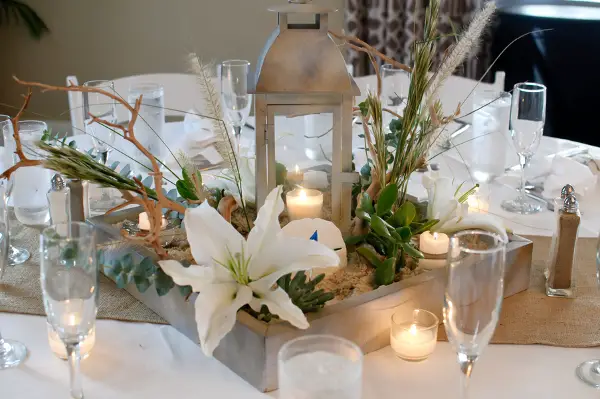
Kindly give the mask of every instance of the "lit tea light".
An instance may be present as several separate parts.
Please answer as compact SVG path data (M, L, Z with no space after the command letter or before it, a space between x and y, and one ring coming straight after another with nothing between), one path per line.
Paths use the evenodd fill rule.
M139 214L138 225L139 229L145 231L149 231L151 226L150 225L149 217L147 213L143 212ZM161 223L161 229L165 229L167 225L167 220L166 220L163 215Z
M48 340L51 349L54 354L61 359L66 360L68 358L65 345L60 338L58 334L48 322L47 325ZM95 332L95 327L93 327L88 335L80 344L80 355L82 359L87 358L95 344L96 339ZM71 314L69 317L68 323L72 326L76 325L77 319L75 315Z
M323 195L319 190L299 188L286 193L286 202L288 213L290 220L295 220L307 218L320 218L322 214L323 199Z
M392 316L392 320L390 334L390 344L397 356L405 360L414 361L418 361L425 360L434 350L436 345L439 320L434 314L425 310L417 309L412 312L412 318L402 318L406 313L402 311L398 311Z
M420 251L426 254L437 255L442 255L447 253L449 245L449 238L446 234L426 231L421 234L419 240L419 247Z

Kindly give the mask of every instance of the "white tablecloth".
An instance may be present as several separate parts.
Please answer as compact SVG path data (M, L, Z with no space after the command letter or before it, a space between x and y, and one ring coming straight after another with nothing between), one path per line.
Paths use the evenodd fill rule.
M173 397L200 398L254 398L269 397L260 393L217 361L205 357L199 348L171 327L109 321L98 321L96 346L91 356L83 362L84 388L87 398L169 398ZM491 345L475 368L472 384L472 398L558 398L562 397L585 398L597 397L598 392L580 382L574 374L575 367L582 361L600 356L600 349L571 349L534 346ZM421 363L408 363L396 358L389 347L365 356L364 383L364 399L401 397L444 398L458 398L460 374L454 354L448 343L440 343L430 359ZM53 356L47 343L45 321L42 317L0 314L0 329L6 338L18 339L27 345L31 355L24 365L16 369L0 371L0 398L32 398L58 399L68 397L68 375L66 363ZM513 188L498 184L492 187L490 212L501 215L508 226L518 233L550 235L552 226L552 214L546 210L538 215L518 216L502 211L499 206L501 200L516 194ZM582 231L584 236L596 236L600 221L600 214L590 205L599 203L600 193L596 192L586 197L582 205L586 211ZM457 79L452 81L442 95L447 111L469 91L468 81ZM450 171L452 177L467 180L464 168L452 156L444 156L439 161L444 171ZM183 142L183 123L167 124L167 134L174 149ZM553 151L572 144L545 137L539 157L546 151ZM368 84L374 87L371 77L358 80L363 89ZM89 146L88 138L77 137L79 147ZM592 148L592 152L599 155L600 149ZM247 130L244 134L251 136L254 132ZM113 159L121 159L116 153Z

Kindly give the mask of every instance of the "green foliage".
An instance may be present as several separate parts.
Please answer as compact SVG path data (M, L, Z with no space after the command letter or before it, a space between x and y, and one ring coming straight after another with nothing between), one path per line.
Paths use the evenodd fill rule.
M192 200L196 201L200 199L198 191L202 189L202 179L201 175L199 171L194 172L193 176L191 176L186 168L182 168L182 179L177 181L176 184L177 191L181 197L187 200Z
M278 162L276 164L276 185L283 185L287 179L287 176L288 172L286 166Z
M324 278L326 274L321 274L312 279L308 278L304 271L298 271L292 279L292 274L288 274L279 278L276 284L288 294L293 304L301 309L304 313L315 312L324 307L325 303L334 298L333 293L324 291L323 289L316 289L316 287ZM263 305L258 313L254 312L249 308L245 309L260 320L268 322L276 316L270 313L268 307Z
M384 285L391 284L394 279L395 272L404 267L405 261L403 256L407 255L413 258L423 258L423 254L412 245L412 237L416 234L429 229L438 222L437 220L427 221L416 221L417 213L415 205L407 201L397 208L393 209L398 200L398 185L390 184L382 190L376 205L366 193L360 194L358 198L359 205L355 211L356 216L360 218L369 228L367 235L353 236L346 239L346 245L360 245L364 243L369 244L373 249L367 246L359 246L356 251L376 268L375 278L377 285Z
M48 145L52 145L64 147L66 145L73 149L77 149L76 143L73 139L67 142L67 138L66 133L61 139L59 133L52 134L52 129L45 129L40 140Z
M98 261L102 268L104 274L115 282L118 288L124 288L130 284L134 284L139 292L144 293L153 285L156 291L159 296L164 296L176 285L170 276L163 272L161 268L157 265L151 257L145 257L137 263L131 253L125 254L118 259L111 261L105 259L104 253L101 249L99 252ZM187 286L183 287L178 286L180 292L182 296L187 296L191 291L191 287Z
M17 24L24 23L28 30L31 37L39 41L43 35L49 33L50 31L48 27L38 14L29 6L21 1L13 0L0 0L0 24L10 23L13 22Z

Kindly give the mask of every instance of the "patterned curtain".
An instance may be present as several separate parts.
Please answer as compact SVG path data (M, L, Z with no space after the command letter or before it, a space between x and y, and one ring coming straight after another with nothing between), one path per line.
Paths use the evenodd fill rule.
M412 50L415 40L421 40L423 36L423 28L424 14L429 0L346 0L345 15L345 26L347 35L358 37L388 56L392 57L400 62L410 65ZM441 37L437 45L438 52L435 63L440 63L445 51L457 38L452 36L453 28L458 32L468 24L474 15L484 4L486 0L442 0L440 10L440 18L438 22L438 28ZM491 62L491 35L489 29L482 41L478 54L474 54L454 73L477 80L481 77ZM355 76L360 76L374 73L367 55L350 50L349 59L354 67Z

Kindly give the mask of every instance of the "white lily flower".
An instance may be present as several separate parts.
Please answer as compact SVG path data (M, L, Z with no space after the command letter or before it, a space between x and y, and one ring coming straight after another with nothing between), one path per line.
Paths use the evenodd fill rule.
M458 186L454 186L452 179L445 177L441 177L438 172L426 172L423 176L422 182L428 193L427 220L438 219L439 221L431 230L435 231L449 221L467 215L468 211L468 204L459 202L457 197L455 196Z
M193 265L186 268L175 260L159 261L161 268L180 286L190 285L193 291L199 293L195 303L196 320L202 351L210 357L221 340L234 326L238 309L248 304L258 313L262 305L266 305L271 313L299 328L306 329L309 325L303 311L293 304L287 293L275 284L280 277L293 272L320 267L330 267L338 264L339 260L335 252L324 245L308 239L289 237L282 233L278 217L285 207L281 198L281 186L269 194L257 217L254 228L250 231L247 240L213 208L205 202L199 207L187 210L184 220L188 239L194 259L201 266Z

